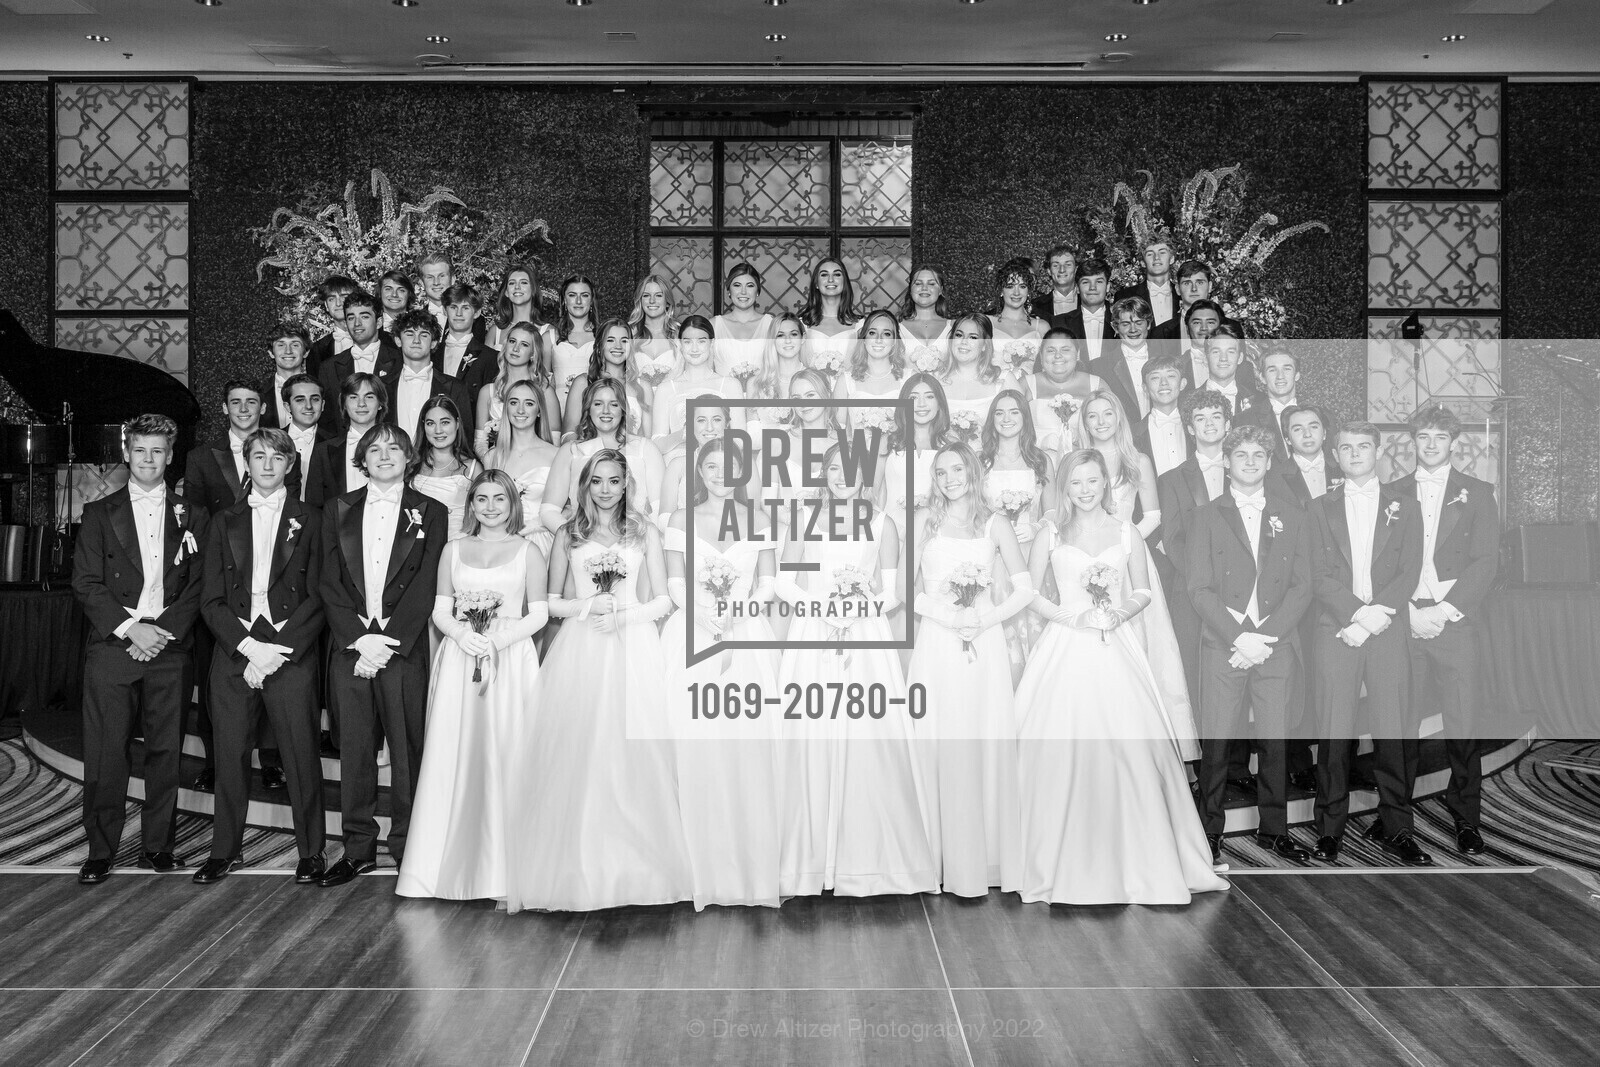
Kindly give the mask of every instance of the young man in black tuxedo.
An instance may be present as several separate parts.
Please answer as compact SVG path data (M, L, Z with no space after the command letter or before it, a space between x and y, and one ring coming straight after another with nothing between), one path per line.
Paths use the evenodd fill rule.
M1290 408L1300 406L1297 390L1300 379L1297 356L1285 345L1270 350L1261 360L1260 378L1266 403L1257 405L1245 413L1241 424L1259 425L1273 436L1275 443L1274 457L1275 467L1282 468L1288 462L1288 449L1283 433L1281 422L1283 413Z
M297 325L283 325L276 329L269 339L269 354L273 360L274 370L266 389L260 425L266 428L288 428L292 421L284 389L290 379L307 372L307 358L310 346L309 336L303 328Z
M1197 338L1192 331L1189 312L1198 302L1212 303L1212 292L1214 284L1214 273L1208 264L1199 260L1185 260L1170 274L1176 280L1177 308L1171 319L1161 322L1152 329L1152 336L1158 339L1177 342L1180 353L1195 345L1203 349L1203 337ZM1219 304L1213 303L1219 321L1225 316Z
M300 860L295 875L297 884L315 883L323 873L324 816L318 738L317 655L325 617L319 592L319 515L288 489L285 477L297 458L293 444L285 430L258 430L246 442L252 481L250 496L217 515L206 540L203 616L218 645L210 670L216 750L215 810L211 856L193 877L196 884L213 884L238 868L249 799L250 754L263 716L271 723L280 747Z
M316 445L328 437L321 427L325 398L320 384L308 374L302 373L289 378L281 387L281 399L290 416L288 424L283 427L295 445L297 456L297 469L305 473L297 494L303 501L310 481L310 473Z
M93 632L84 657L82 710L84 727L83 819L90 855L79 871L80 884L95 885L109 877L123 833L130 766L129 749L136 719L143 726L145 791L141 824L142 850L139 866L164 872L182 869L173 852L173 830L178 790L184 713L193 679L192 631L199 614L202 576L200 553L208 513L167 488L165 478L177 437L177 425L167 416L147 414L132 419L123 427L124 458L129 468L128 486L85 506L74 555L72 587Z
M356 462L359 441L372 426L387 421L390 393L381 380L371 374L355 373L343 381L338 392L339 402L338 431L331 433L324 432L323 440L315 447L305 498L308 503L317 508L348 491L365 485L365 476Z
M440 395L448 397L461 413L461 432L464 440L472 440L475 409L468 401L467 390L461 382L438 371L432 359L437 330L431 316L418 308L401 314L394 322L396 337L404 358L400 376L393 391L392 422L412 436L417 435L421 411L429 400Z
M434 348L433 359L435 370L462 383L473 406L483 385L494 380L499 372L498 353L483 341L481 296L473 286L459 283L448 288L444 295L446 329Z
M1310 405L1295 405L1284 409L1280 418L1280 428L1288 453L1288 462L1276 465L1268 480L1276 482L1303 508L1309 508L1313 502L1341 483L1342 477L1336 459L1330 455L1326 434L1330 419L1321 408Z
M331 676L340 708L341 798L345 854L320 880L324 887L341 885L376 868L377 755L381 738L388 741L391 763L389 852L398 864L403 856L425 732L429 657L428 623L432 609L439 559L448 533L446 511L436 501L404 485L405 472L416 455L408 434L395 426L379 425L365 433L358 454L369 483L332 501L324 508L322 590L335 652Z
M1138 298L1125 298L1112 306L1111 316L1118 335L1117 340L1104 346L1100 357L1088 363L1088 370L1102 378L1107 386L1120 400L1130 421L1136 423L1148 414L1150 405L1144 386L1143 371L1146 364L1154 355L1148 339L1151 320L1150 307Z
M1082 363L1088 365L1100 357L1110 341L1116 338L1115 326L1107 300L1110 271L1108 265L1103 259L1091 258L1080 264L1077 282L1079 301L1077 309L1051 319L1052 326L1065 328L1083 342Z
M1134 424L1133 431L1136 447L1152 459L1158 477L1177 467L1193 453L1194 442L1185 426L1179 403L1182 397L1184 379L1181 365L1169 355L1158 355L1145 362L1142 373L1145 394L1150 400L1149 414Z
M1244 360L1244 334L1241 325L1225 320L1206 340L1208 376L1205 387L1219 392L1229 400L1233 413L1232 421L1237 425L1248 424L1253 417L1249 414L1252 408L1266 405L1267 401L1256 389L1255 375Z
M1311 602L1311 532L1305 512L1269 496L1265 485L1273 445L1271 436L1257 426L1235 427L1223 442L1230 480L1229 490L1193 513L1187 535L1187 589L1205 628L1200 657L1200 728L1202 751L1199 779L1202 817L1215 862L1220 862L1232 741L1249 735L1248 717L1253 715L1259 762L1256 778L1259 813L1258 843L1282 858L1301 863L1311 856L1288 832L1286 744L1291 688L1298 665L1299 622Z
M446 328L445 293L455 282L452 265L449 258L439 253L430 253L416 263L416 274L421 281L422 295L420 307L434 319L438 334L442 334Z
M1142 254L1145 271L1143 279L1138 283L1120 290L1116 294L1112 305L1119 304L1126 299L1141 299L1149 310L1152 329L1175 323L1183 304L1171 273L1175 258L1170 239L1164 234L1152 236L1145 241Z
M1455 469L1451 462L1454 442L1462 430L1458 416L1437 403L1415 412L1409 424L1417 455L1416 471L1390 485L1398 493L1416 498L1421 513L1424 546L1422 572L1404 620L1409 625L1413 688L1435 699L1444 714L1450 777L1444 800L1453 817L1458 852L1471 856L1485 851L1480 828L1481 758L1479 739L1485 736L1486 714L1479 663L1477 616L1498 569L1500 529L1494 486Z
M1050 248L1045 257L1046 268L1051 284L1051 290L1032 300L1030 311L1034 317L1050 323L1078 307L1078 295L1076 287L1077 265L1077 252L1072 246L1059 242Z
M1209 378L1209 369L1205 349L1205 342L1227 318L1220 304L1207 300L1200 300L1186 308L1182 313L1186 336L1180 339L1175 336L1168 340L1176 341L1180 349L1178 357L1185 370L1186 388L1197 388L1206 384Z
M338 395L342 384L354 373L371 374L383 383L392 397L403 359L398 347L379 336L380 309L376 298L360 290L346 297L344 304L345 324L352 343L351 348L324 363L319 372L319 380L329 398ZM335 429L338 420L336 413L326 412L324 418L325 428Z
M312 344L308 354L306 371L320 380L322 367L339 354L348 351L352 342L344 324L344 301L351 294L359 290L359 286L350 278L340 275L329 275L318 288L318 301L322 303L333 324L332 330Z
M1316 527L1313 561L1313 585L1318 615L1312 697L1319 740L1316 859L1336 861L1348 817L1350 771L1355 749L1351 740L1369 731L1373 737L1380 816L1370 831L1390 853L1411 866L1433 862L1415 841L1410 797L1416 768L1412 761L1417 725L1412 716L1410 693L1410 638L1407 614L1422 572L1424 535L1416 497L1379 484L1376 470L1381 433L1369 423L1354 422L1340 427L1335 448L1344 481L1310 508ZM1359 723L1356 711L1364 682L1371 721Z

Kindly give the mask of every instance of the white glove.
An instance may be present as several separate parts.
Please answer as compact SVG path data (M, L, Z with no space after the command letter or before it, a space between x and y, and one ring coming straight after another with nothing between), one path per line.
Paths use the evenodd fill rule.
M287 646L267 643L247 636L238 646L238 650L259 671L263 678L270 676L282 667L294 650Z
M374 665L380 670L387 666L400 642L398 639L377 633L367 633L356 639L349 647L358 652L360 658Z

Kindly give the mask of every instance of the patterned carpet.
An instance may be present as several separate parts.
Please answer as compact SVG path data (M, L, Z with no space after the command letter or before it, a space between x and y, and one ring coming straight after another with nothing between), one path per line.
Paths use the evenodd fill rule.
M1484 782L1484 833L1489 852L1474 858L1454 853L1452 820L1438 798L1420 803L1416 828L1422 845L1443 866L1562 866L1593 878L1600 873L1600 742L1540 742L1515 764ZM77 867L88 855L81 826L81 788L35 761L18 740L0 742L0 866ZM244 858L251 868L292 867L296 859L293 836L285 832L251 829L245 835ZM1396 867L1393 858L1359 835L1371 819L1365 815L1351 825L1339 867ZM209 853L210 821L204 817L179 815L176 851L187 864L200 863ZM1228 838L1224 854L1233 870L1293 866L1256 846L1250 836ZM132 865L139 853L139 804L130 801L119 865ZM1303 827L1295 833L1308 846L1312 839Z

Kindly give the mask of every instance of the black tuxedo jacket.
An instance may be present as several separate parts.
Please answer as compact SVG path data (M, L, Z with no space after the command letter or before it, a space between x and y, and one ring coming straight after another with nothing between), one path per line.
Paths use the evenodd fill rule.
M420 636L425 634L433 607L439 559L448 535L446 511L438 502L408 487L403 491L383 591L383 617L388 620L381 632L400 641L394 653L407 657ZM321 574L321 592L337 655L354 654L348 646L370 631L361 618L367 613L362 529L368 489L364 487L331 500L323 510L323 564Z
M217 640L218 652L234 656L241 664L246 659L236 648L249 635L294 649L291 659L297 662L319 647L325 617L317 583L320 573L320 514L291 494L287 495L279 520L269 578L268 603L274 620L285 624L275 634L272 627L249 629L239 620L251 618L253 559L252 509L246 501L235 504L217 516L210 525L206 542L202 615Z
M1273 418L1270 403L1265 393L1255 390L1253 376L1248 382L1241 376L1244 369L1241 365L1240 372L1235 379L1238 385L1237 391L1233 399L1235 409L1231 414L1230 425L1240 425L1259 417L1259 413L1251 416L1251 411L1265 406L1268 419ZM1184 395L1194 391L1194 387L1186 383ZM1209 382L1199 388L1208 388Z
M1309 509L1314 501L1301 470L1291 454L1280 460L1275 454L1267 478L1269 491L1275 490L1287 495L1302 509ZM1330 492L1342 482L1342 476L1336 460L1331 451L1324 448L1325 493Z
M1434 545L1433 560L1437 576L1441 581L1454 579L1456 583L1448 595L1448 603L1466 614L1482 602L1497 574L1500 542L1499 514L1493 485L1451 468L1440 511ZM1389 484L1396 493L1419 500L1414 473Z
M1102 356L1088 362L1086 369L1104 380L1107 388L1115 394L1121 402L1129 419L1135 421L1140 419L1138 397L1143 389L1143 381L1135 382L1131 368L1123 355L1123 343L1119 338L1102 346ZM1164 353L1163 348L1156 342L1150 340L1147 344L1148 358L1156 358Z
M322 423L329 429L338 429L342 418L339 399L341 385L355 370L353 351L348 349L320 364L318 377L326 398ZM374 374L385 386L389 395L389 407L393 408L395 391L403 361L401 351L388 339L380 338L378 356L374 363Z
M1188 562L1187 547L1188 531L1195 513L1211 502L1196 456L1191 449L1189 457L1180 465L1158 477L1158 493L1161 510L1162 543L1166 554L1185 580ZM1224 496L1227 491L1227 480L1224 474Z
M1137 449L1154 460L1149 427L1149 415L1132 423L1132 434ZM1186 459L1194 455L1194 444L1193 437L1185 427L1182 436Z
M1030 304L1030 311L1034 318L1053 323L1056 316L1054 309L1054 291L1050 290L1041 296L1035 297Z
M467 386L461 381L442 373L435 364L430 397L442 395L448 397L457 407L461 414L460 438L470 445L475 426L475 405L473 401L475 394L469 394ZM418 449L425 447L418 425L402 426ZM398 416L397 405L397 396L392 395L390 409L385 420L395 425Z
M1083 339L1087 336L1081 304L1079 307L1070 312L1050 319L1052 327L1063 328L1076 338ZM1109 304L1106 303L1102 336L1102 340L1115 340L1117 336Z
M130 618L127 609L137 608L144 584L143 557L127 487L85 505L74 552L72 587L97 640L119 641L112 633ZM171 634L178 647L190 647L190 634L200 610L203 572L200 553L209 514L169 489L166 496L163 559L163 610L154 622Z
M1302 510L1268 498L1261 518L1257 552L1253 555L1244 522L1231 493L1226 492L1193 513L1188 532L1187 589L1209 635L1225 647L1231 647L1245 629L1228 610L1246 612L1253 586L1263 618L1258 632L1277 638L1283 645L1297 644L1298 626L1312 599L1310 520Z
M352 465L352 458L347 449L348 435L342 431L319 442L314 448L306 483L305 502L310 506L320 510L326 503L347 491L348 473Z
M1148 278L1136 284L1117 291L1113 299L1108 302L1113 305L1124 298L1139 298L1152 306ZM1172 298L1172 317L1154 325L1173 324L1173 337L1177 336L1176 330L1177 316L1181 314L1182 302L1174 284L1170 279L1167 286Z
M498 354L495 349L483 342L480 334L464 350L457 374L452 377L465 387L469 396L475 399L481 386L496 379L499 371ZM444 375L445 348L442 339L435 347L432 354L433 364L437 373Z
M187 455L184 476L184 498L205 509L211 517L242 499L246 494L236 469L230 448L196 444ZM290 467L286 484L291 493L298 496L304 476L297 459Z
M1263 392L1251 392L1251 406L1239 414L1232 422L1232 426L1255 425L1266 429L1271 433L1276 444L1272 456L1274 469L1280 468L1285 464L1290 462L1287 445L1283 434L1280 420L1269 397ZM1240 397L1246 395L1241 383Z
M1420 510L1415 497L1386 485L1381 488L1373 542L1371 572L1372 602L1395 609L1394 626L1407 627L1405 615L1422 570L1423 538ZM1316 531L1313 549L1313 586L1322 624L1337 630L1348 626L1362 603L1353 592L1351 535L1345 516L1345 485L1338 486L1314 503L1308 512L1315 518Z
M1156 324L1151 328L1150 335L1152 339L1172 342L1171 350L1177 354L1183 345L1176 343L1182 340L1180 329L1180 318L1183 309L1179 308L1174 311L1173 318Z

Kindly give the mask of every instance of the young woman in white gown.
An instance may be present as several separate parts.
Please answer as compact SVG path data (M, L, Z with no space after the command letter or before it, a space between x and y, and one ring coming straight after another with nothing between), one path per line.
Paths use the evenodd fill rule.
M899 534L892 519L879 513L870 523L870 537L823 541L789 540L784 560L817 564L817 570L779 573L778 595L806 611L790 628L779 671L779 686L820 687L826 704L817 718L784 719L783 826L780 886L783 895L814 895L829 889L845 897L937 891L938 874L929 839L927 799L914 755L909 704L889 705L881 718L852 717L848 705L833 719L827 685L860 685L864 694L876 686L886 699L904 699L907 693L900 661L893 648L842 648L838 641L890 641L891 633L886 614L898 601ZM881 610L856 619L818 616L845 567L867 573ZM837 444L826 453L827 501L848 509L861 491L847 480ZM806 641L817 647L795 647Z
M774 633L764 615L745 611L735 617L729 604L769 606L774 594L775 550L766 518L757 511L750 522L737 504L734 487L726 483L723 441L718 437L702 445L697 454L693 493L685 508L674 512L664 536L669 589L678 610L666 620L662 634L676 744L680 810L693 878L693 899L697 911L710 904L778 906L781 833L780 800L782 791L777 733L780 710L746 701L746 687L755 685L764 696L780 696ZM689 664L686 604L694 604L693 648L698 656L720 641L766 643L766 648L729 650ZM728 591L710 588L708 566L724 562L733 573ZM687 549L692 530L697 575L687 572ZM690 685L699 686L701 695L698 707L691 706ZM736 700L725 699L731 686Z
M551 383L556 393L558 409L564 411L573 380L581 377L589 364L590 355L596 339L595 327L599 314L592 281L581 275L573 275L563 281L560 294L561 307L556 329L555 343L549 354L550 362L549 371Z
M653 409L655 388L673 371L676 358L673 342L676 335L675 304L671 288L659 275L649 274L639 283L627 322L635 342L633 356L639 382L644 391L648 409Z
M546 622L545 558L533 544L520 536L521 505L514 484L504 472L490 470L473 479L464 536L447 545L440 559L433 620L445 638L434 655L430 673L427 730L408 845L395 892L402 896L454 899L505 899L508 838L516 824L508 822L509 788L524 772L512 757L526 747L520 733L534 710L540 665L531 638ZM456 616L454 597L465 592L493 592L502 598L485 634ZM482 681L472 681L475 667Z
M689 425L689 434L693 441L692 453L688 450L676 453L666 461L660 497L660 520L663 525L689 500L688 484L689 456L698 454L700 449L709 442L722 439L731 419L731 409L712 393L702 398L704 405L697 407Z
M1019 891L1024 901L1072 904L1187 904L1193 893L1225 889L1228 884L1213 871L1210 852L1183 767L1184 753L1194 747L1193 724L1181 692L1168 693L1153 672L1149 649L1158 634L1173 657L1177 648L1165 619L1141 627L1138 617L1163 599L1149 585L1153 569L1142 540L1131 525L1110 514L1106 462L1098 451L1082 450L1064 457L1057 474L1062 520L1034 541L1030 566L1036 589L1051 578L1060 602L1037 595L1032 608L1048 621L1017 690L1023 865ZM1107 605L1099 605L1085 583L1085 571L1101 563L1109 570Z
M881 408L848 407L843 410L844 421L849 429L882 428L886 440L890 423L895 417L893 402L897 400L907 369L899 336L899 326L893 312L880 309L870 312L862 322L853 354L844 374L838 376L834 384L835 396L840 399L886 399L889 405Z
M574 382L568 394L562 420L563 442L575 433L582 416L583 400L590 385L602 378L612 378L622 383L628 394L628 433L639 436L648 436L648 394L640 380L638 367L632 356L633 340L630 328L623 319L613 318L601 324L597 334L599 341L592 349L585 374Z
M1034 430L1025 395L1015 390L1006 390L995 398L982 432L983 494L988 508L1006 516L1024 553L1029 552L1044 514L1054 505L1050 498L1054 470L1052 458L1036 444ZM1010 656L1013 684L1019 681L1030 649L1039 629L1032 613L1020 613L1004 623L1007 650Z
M922 265L913 269L901 310L900 331L907 363L915 372L934 373L943 365L949 345L951 328L942 275L938 268Z
M944 892L970 897L984 896L992 886L1015 888L1020 878L1020 813L1017 790L1017 756L1012 677L1002 625L1033 600L1033 587L1026 563L1008 521L985 504L982 462L966 444L953 444L935 454L929 507L917 511L912 536L917 538L915 611L919 620L907 679L930 694L929 714L914 727L931 811L932 842ZM970 574L988 584L965 605L955 583Z
M555 528L541 519L541 505L545 496L546 487L558 450L536 432L536 420L541 409L532 381L522 380L512 384L507 391L502 425L495 445L485 456L485 468L501 470L511 477L517 489L524 518L520 528L521 535L537 545L541 553L548 555Z
M607 449L584 463L577 512L556 538L549 567L550 614L565 619L546 656L525 745L511 757L518 771L512 790L506 903L510 913L526 909L586 911L632 904L660 904L689 898L694 891L679 808L674 748L669 732L668 671L656 622L671 610L659 533L636 508L628 460L621 452ZM610 592L601 591L609 561L621 572Z
M1102 389L1091 394L1079 409L1073 429L1075 438L1100 453L1105 461L1110 481L1110 508L1119 519L1135 524L1141 537L1148 537L1160 524L1161 515L1154 462L1135 447L1130 424L1119 399L1108 390Z
M856 309L852 283L841 261L825 257L814 264L809 282L806 301L799 316L806 329L806 361L808 366L823 371L834 382L849 370L853 357L860 314Z
M1091 394L1103 388L1102 380L1081 367L1079 341L1064 328L1053 327L1045 332L1038 359L1038 372L1026 377L1024 383L1032 400L1030 406L1040 445L1058 459L1068 452L1087 446L1086 442L1075 440L1071 429L1078 411Z
M907 429L897 425L888 436L887 454L882 460L874 498L891 518L904 537L910 537L912 512L928 505L932 482L932 462L937 450L956 441L951 431L949 414L943 388L935 376L925 372L914 372L906 379L900 390L899 400L911 402L913 424ZM912 500L907 498L907 464L912 466L911 476Z
M636 493L631 499L638 510L654 523L660 511L659 502L665 463L650 439L630 434L625 428L629 421L628 393L622 383L605 377L590 384L582 397L584 411L573 437L556 451L544 489L540 513L545 527L553 531L572 518L579 498L581 473L589 459L604 450L615 450L626 454L635 481Z
M517 263L509 266L503 277L490 312L492 320L486 331L485 343L498 352L503 347L507 332L517 322L530 322L540 332L547 351L555 344L554 328L544 321L540 309L540 294L537 269L533 265ZM542 362L534 365L542 369Z
M794 375L807 368L804 360L805 330L797 315L787 312L773 316L769 334L762 350L760 373L748 383L745 396L754 399L782 399L788 396L789 384ZM788 413L785 407L780 417L771 416L758 409L750 421L760 421L767 425L776 425Z
M686 405L688 398L712 394L727 399L743 398L745 390L735 378L716 372L713 363L715 332L709 320L699 315L689 315L679 325L676 346L677 359L672 374L656 388L651 418L652 439L664 457L684 448ZM733 426L745 427L744 408L733 411Z
M482 386L475 401L477 414L473 450L488 468L487 455L502 428L507 391L515 382L528 381L538 401L534 428L539 436L553 444L560 440L560 412L555 397L540 369L547 347L542 333L533 323L519 322L508 328L500 352L497 378Z
M994 363L1018 377L1036 371L1036 359L1043 334L1050 324L1033 316L1031 309L1035 279L1031 260L1018 256L1002 265L995 273L996 296L995 311L989 318L994 334Z
M772 316L759 310L755 305L763 290L761 275L750 263L740 261L728 270L725 293L729 309L711 319L716 337L714 367L718 373L740 378L735 369L745 364L754 369L742 379L746 387L761 367L762 353L771 330Z
M462 431L460 412L449 397L441 395L429 399L420 411L418 428L419 448L408 482L418 491L440 502L447 510L449 540L461 536L471 482L483 468L472 453Z
M990 357L992 346L992 329L986 316L973 314L960 316L952 323L951 340L946 360L939 369L938 374L948 400L953 426L975 452L979 447L981 429L988 418L990 405L1002 390L1021 388L1020 381L1007 369L998 367Z

